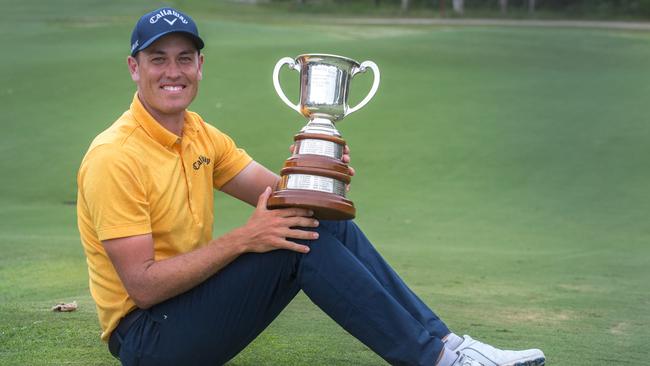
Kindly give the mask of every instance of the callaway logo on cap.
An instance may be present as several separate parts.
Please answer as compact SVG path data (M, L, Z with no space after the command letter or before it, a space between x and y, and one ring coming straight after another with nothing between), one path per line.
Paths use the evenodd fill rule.
M185 33L193 40L198 50L204 48L204 43L199 36L197 27L193 20L187 15L173 8L162 8L153 11L142 16L137 23L132 33L131 40L131 56L135 56L135 54L151 45L154 41L167 34L177 32Z

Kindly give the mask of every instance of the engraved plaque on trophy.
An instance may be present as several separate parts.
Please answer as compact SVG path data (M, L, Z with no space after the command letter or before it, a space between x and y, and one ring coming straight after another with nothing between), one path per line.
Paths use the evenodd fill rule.
M286 57L278 61L273 72L274 87L281 99L290 107L310 120L294 138L295 146L293 155L285 161L284 166L280 173L281 180L277 188L268 200L268 208L302 207L313 210L317 218L334 220L354 219L356 212L353 202L346 198L346 185L350 183L351 178L348 165L342 161L343 152L346 144L335 126L337 122L366 105L375 94L379 85L380 75L377 65L371 61L358 62L346 57L324 54L303 54L294 59ZM347 104L350 82L356 74L365 72L368 68L372 69L375 78L368 94L358 105L351 107ZM300 73L300 102L294 105L286 96L279 83L279 72L285 64Z

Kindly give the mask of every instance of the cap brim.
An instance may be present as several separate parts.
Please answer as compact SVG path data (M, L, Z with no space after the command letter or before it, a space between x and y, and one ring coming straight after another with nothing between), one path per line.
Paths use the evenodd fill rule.
M139 52L145 49L157 40L166 35L173 33L181 33L186 35L190 37L199 51L204 47L204 43L201 38L190 32L181 30L171 30L164 32L160 33L155 36L150 38L149 40L138 47L131 52L131 56L135 56Z

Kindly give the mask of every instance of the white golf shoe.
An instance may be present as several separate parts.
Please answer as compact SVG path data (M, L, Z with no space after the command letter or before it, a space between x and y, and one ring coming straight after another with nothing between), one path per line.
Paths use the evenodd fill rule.
M488 366L541 366L545 364L545 357L542 351L538 349L520 350L522 351L501 350L473 339L469 335L464 335L462 343L457 348L453 350L462 356L466 356L477 362L481 365ZM475 365L471 363L467 365Z

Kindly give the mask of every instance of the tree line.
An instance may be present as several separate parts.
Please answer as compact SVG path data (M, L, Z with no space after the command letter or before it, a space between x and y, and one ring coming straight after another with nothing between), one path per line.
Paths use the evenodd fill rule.
M519 12L524 11L530 13L541 11L558 12L576 15L588 15L592 14L605 16L610 15L623 16L650 17L650 0L269 0L273 2L282 2L293 1L299 4L317 3L339 4L343 5L354 3L377 7L384 6L392 6L399 7L403 12L416 8L430 8L437 9L442 12L449 11L462 14L467 10L494 10L506 14L514 11Z

